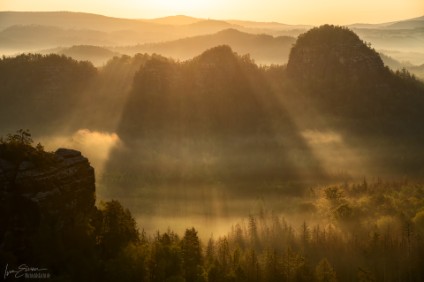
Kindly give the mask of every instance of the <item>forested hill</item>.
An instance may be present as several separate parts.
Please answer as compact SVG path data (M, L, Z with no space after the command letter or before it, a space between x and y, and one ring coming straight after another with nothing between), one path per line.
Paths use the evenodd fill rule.
M424 92L422 84L407 72L394 72L384 66L378 54L349 29L326 25L309 31L301 36L292 49L287 66L259 67L247 56L240 56L227 46L215 47L188 61L178 62L155 55L143 55L115 57L103 67L96 69L90 64L55 55L22 55L12 58L3 57L0 61L1 111L1 126L7 133L17 128L30 128L45 135L54 134L58 131L74 132L82 127L97 130L116 131L132 151L130 155L139 157L143 164L133 166L136 170L141 168L153 171L169 166L166 175L183 181L188 178L217 179L232 177L261 179L311 176L316 177L330 174L342 164L334 159L346 158L341 169L353 172L359 166L371 174L422 175L420 164L424 158L420 150L424 134L421 125L423 121ZM129 156L114 150L108 167L119 167ZM361 156L354 169L347 155ZM164 179L162 169L156 178Z
M90 84L96 77L97 71L90 62L79 62L67 57L55 55L23 54L15 57L3 57L0 61L0 126L2 133L12 132L18 128L30 128L40 133L48 133L65 125L80 105L83 94Z
M292 48L287 68L291 77L304 83L325 89L331 86L343 85L346 88L354 86L358 83L364 83L366 79L373 84L380 83L386 73L383 63L377 52L372 49L353 32L348 29L329 25L326 25L321 27L312 29L298 37L296 44Z
M349 29L332 26L323 26L304 33L293 47L287 69L283 67L259 68L246 56L240 57L227 46L216 47L205 52L192 60L181 63L157 58L148 61L137 73L117 133L132 146L131 154L137 154L144 162L131 167L148 171L161 167L167 172L159 173L158 179L177 179L183 182L201 178L240 182L249 178L261 181L265 179L317 177L338 169L354 171L361 166L362 172L377 175L416 175L421 173L419 163L423 158L420 148L424 135L420 125L424 118L421 111L424 100L423 84L406 72L395 73L385 67L378 54ZM121 152L114 152L109 163L114 168L129 156Z
M131 154L139 156L129 160L126 152L115 152L110 159L111 165L120 164L125 159L131 162L138 162L129 167L150 171L149 175L157 175L156 168L161 167L161 172L157 178L162 181L167 178L180 181L226 180L238 182L279 178L283 177L298 178L301 169L308 175L321 175L318 163L313 157L285 109L281 104L277 93L273 92L267 81L266 72L254 64L247 56L241 57L237 55L227 46L218 46L207 51L192 60L182 63L177 63L162 58L152 58L136 73L131 91L117 132L131 148ZM301 163L296 158L308 160Z
M378 53L349 29L326 25L319 28L315 28L300 36L292 49L287 67L287 74L308 98L319 100L320 104L325 105L325 110L343 117L349 117L357 119L383 118L387 121L396 117L402 123L407 116L416 119L422 118L420 111L423 102L422 95L424 86L405 71L394 73L384 65ZM407 126L413 126L418 124L412 123Z
M302 107L313 108L318 111L322 122L319 126L329 126L349 137L344 139L352 146L366 148L365 152L378 158L377 166L383 163L397 164L396 171L403 167L405 173L414 167L418 169L416 165L422 157L420 148L424 137L424 131L421 125L424 120L424 85L405 70L393 72L389 68L385 67L378 53L349 29L327 25L315 28L300 36L291 52L287 68L287 75L297 93L293 100L304 100Z

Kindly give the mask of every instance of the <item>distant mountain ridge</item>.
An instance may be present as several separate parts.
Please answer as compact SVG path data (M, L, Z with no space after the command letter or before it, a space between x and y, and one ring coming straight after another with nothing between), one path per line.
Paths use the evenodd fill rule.
M0 12L0 52L8 54L37 51L41 49L49 49L77 45L122 46L169 41L190 37L216 33L222 30L231 28L254 34L269 34L274 36L289 35L297 35L305 30L304 27L296 26L258 23L258 26L253 22L243 22L244 26L239 23L210 19L199 19L183 16L169 17L150 20L138 19L121 19L92 14L67 12Z
M292 25L275 22L260 22L237 20L222 20L198 18L181 15L152 19L126 19L109 17L95 14L71 12L12 12L2 11L0 15L0 54L13 55L25 52L38 52L46 49L67 48L71 46L92 45L110 48L115 47L123 48L124 46L145 45L142 49L149 49L146 44L151 44L163 49L166 56L174 56L178 59L193 57L192 53L188 54L177 43L173 44L180 50L171 50L164 47L172 41L181 40L180 45L185 39L200 36L212 35L228 29L235 29L243 33L248 33L254 35L266 34L274 37L287 36L296 37L312 27L305 25ZM424 16L415 18L379 24L358 24L348 25L364 40L372 43L373 47L379 50L386 50L390 51L389 55L400 61L408 61L417 66L424 63ZM269 55L252 54L260 63L283 63L288 60L273 55L271 50ZM248 46L232 46L237 52L244 53L253 49ZM205 49L195 49L196 54L214 46L205 43ZM274 44L272 41L266 40L261 45ZM273 46L261 46L262 51ZM231 44L228 42L219 42L215 44Z
M385 64L387 66L393 70L395 70L393 71L405 69L417 76L420 79L424 81L424 64L418 65L413 65L407 62L400 62L387 55L383 53L380 53L380 56Z
M126 54L145 53L158 53L165 56L183 60L189 59L210 48L220 45L228 45L241 55L248 54L257 62L263 64L267 64L276 63L283 64L287 62L289 52L292 45L296 40L294 37L284 36L275 37L264 34L251 34L242 32L236 29L230 28L218 32L213 34L191 37L167 42L151 44L147 44L130 47L120 48L114 49L118 52Z
M178 26L195 24L201 22L220 23L232 26L237 25L250 28L262 28L266 27L272 29L285 27L285 29L297 29L311 27L304 25L292 25L276 23L269 23L250 21L222 20L195 18L182 15L151 19L138 19L116 18L95 14L75 12L24 12L0 11L0 30L13 25L29 25L33 24L40 25L52 25L53 21L57 27L71 29L83 29L90 28L104 31L117 30L123 30L133 28L144 28L148 26L159 28L169 28L170 24Z
M402 29L409 28L423 28L424 26L424 16L422 16L420 17L411 19L403 21L396 22L388 26L390 28Z
M424 26L424 16L414 18L401 20L389 22L375 24L361 23L357 23L348 25L349 28L389 28L393 29L412 28L420 28Z
M49 26L53 25L65 29L96 29L102 31L119 30L131 28L142 28L149 25L153 26L156 24L138 20L109 17L97 14L77 12L15 12L11 11L9 12L0 12L0 30L13 25L45 25Z
M98 14L78 12L63 11L53 12L29 12L7 11L0 11L0 30L12 25L29 25L33 24L44 25L49 25L53 21L59 26L63 28L86 28L88 26L94 29L105 30L116 29L114 30L127 29L130 27L142 27L148 25L154 26L157 25L189 25L204 21L214 21L225 22L231 25L237 25L250 28L287 29L300 29L310 28L312 25L296 24L297 25L274 22L262 22L232 19L224 20L197 18L184 15L169 16L160 18L148 19L135 19L111 17ZM420 17L376 24L360 23L346 25L351 28L390 28L394 29L407 28L419 28L424 26L424 15Z
M196 18L188 16L182 15L178 15L174 16L170 16L152 19L148 21L161 24L172 25L186 25L195 23L204 20L202 19Z
M104 65L107 61L115 56L124 55L133 55L139 53L158 54L180 60L188 60L209 49L219 45L229 45L235 51L241 55L247 54L259 64L284 64L287 62L290 49L296 38L288 36L281 36L275 37L264 34L251 34L240 31L236 29L226 29L216 33L205 35L190 37L177 40L159 43L151 43L122 47L84 45L74 45L70 47L49 48L39 52L46 54L53 53L66 55L78 60L87 60L98 66Z

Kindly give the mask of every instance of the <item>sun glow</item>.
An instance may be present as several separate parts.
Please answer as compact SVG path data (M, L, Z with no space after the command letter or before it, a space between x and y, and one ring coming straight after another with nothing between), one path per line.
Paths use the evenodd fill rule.
M0 11L76 11L94 13L115 17L134 18L155 18L176 15L186 15L198 18L227 19L236 19L262 21L275 21L290 24L322 24L326 23L339 24L350 24L359 22L368 23L379 23L421 16L424 9L424 2L420 0L407 0L403 1L393 0L377 0L371 1L367 0L345 1L323 0L319 1L303 0L217 0L122 0L75 0L71 1L65 0L0 0Z
M156 0L155 2L155 6L164 11L166 11L171 14L195 14L207 10L211 3L211 1L188 0L181 0L177 1L167 0Z

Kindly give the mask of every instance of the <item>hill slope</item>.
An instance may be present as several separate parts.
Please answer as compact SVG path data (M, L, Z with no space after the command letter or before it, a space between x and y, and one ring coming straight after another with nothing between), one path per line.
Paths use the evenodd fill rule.
M264 34L258 35L241 32L235 29L227 29L214 34L186 38L174 41L152 44L146 44L132 47L120 48L115 48L118 52L127 54L142 53L155 53L181 60L189 59L206 50L219 45L229 45L234 50L240 54L250 54L252 58L259 63L278 63L283 64L287 62L289 52L292 45L295 41L295 38L286 36L274 37Z
M134 169L142 168L152 172L150 176L157 179L173 178L182 181L189 179L229 179L233 181L251 178L263 179L291 177L296 178L301 174L322 175L343 165L350 166L353 162L344 160L339 156L365 156L370 166L357 159L358 167L372 167L376 172L379 168L390 167L391 173L419 174L424 133L422 127L424 102L423 85L406 72L394 72L385 67L379 55L349 29L331 26L324 26L312 30L299 37L290 55L287 68L279 66L264 68L258 67L246 56L238 56L227 46L213 48L188 61L177 62L155 55L138 55L133 58L126 56L115 58L98 71L87 63L78 63L65 57L28 55L0 60L2 113L3 129L10 131L16 128L35 128L46 133L66 126L77 131L82 125L99 130L115 130L131 150L111 154L110 167L129 162L128 152L133 153ZM238 36L247 42L256 40L256 36L229 30L214 36L233 37ZM278 38L264 36L263 40L278 41Z
M284 109L280 108L260 69L245 57L239 57L227 46L219 46L206 51L192 60L184 63L176 63L162 58L151 58L135 76L132 90L129 97L117 132L130 150L117 150L111 155L109 166L110 171L117 171L125 158L130 164L131 169L142 169L146 171L149 178L153 183L175 181L172 185L182 183L221 181L228 183L244 183L248 181L258 182L286 177L297 178L300 169L310 176L320 175L321 171ZM300 164L294 161L295 154L309 160ZM128 159L128 152L137 157ZM160 166L162 172L156 171Z
M171 17L149 20L124 19L108 17L94 14L67 12L0 12L0 51L13 49L26 51L44 48L55 48L60 46L83 45L111 45L120 46L166 41L218 32L224 29L235 28L254 34L261 33L276 34L281 35L293 29L299 29L297 27L281 29L269 24L265 29L263 22L257 26L252 22L244 23L248 26L238 25L230 22L214 20L198 19L182 16ZM297 35L299 31L292 31Z
M48 54L53 53L68 56L66 57L71 57L76 60L83 61L88 61L92 62L96 66L101 66L114 57L120 55L119 53L115 52L103 47L94 46L90 45L79 45L66 48L59 48L42 51L42 53Z
M251 21L200 19L184 16L174 16L156 19L121 19L92 14L67 12L0 12L0 52L4 54L13 54L21 52L33 52L42 49L49 49L74 45L125 46L138 44L167 42L184 38L216 33L226 29L233 29L252 34L266 34L274 36L290 36L295 37L312 27L304 25L289 25L272 22L255 22ZM408 61L416 65L423 65L424 51L422 17L408 20L379 24L357 24L349 26L365 40L372 43L375 48L382 50L401 51L398 57L395 52L389 54L402 62L408 54ZM409 56L410 52L418 53L413 56ZM271 63L282 63L279 59ZM206 49L197 50L198 54ZM263 60L269 62L268 58ZM190 54L190 59L194 55ZM214 46L206 46L210 48Z
M420 170L416 166L419 159L424 159L420 149L424 136L424 132L419 121L424 121L424 115L420 109L424 106L424 86L406 71L394 72L385 67L378 53L371 48L349 29L327 25L315 28L300 36L292 50L287 67L287 74L297 90L295 96L289 98L294 101L306 101L306 105L300 104L305 113L308 107L319 112L321 122L308 119L316 128L329 127L346 137L346 144L350 148L359 149L366 155L372 156L375 167L381 166L385 163L395 171L399 171L407 167L410 172Z

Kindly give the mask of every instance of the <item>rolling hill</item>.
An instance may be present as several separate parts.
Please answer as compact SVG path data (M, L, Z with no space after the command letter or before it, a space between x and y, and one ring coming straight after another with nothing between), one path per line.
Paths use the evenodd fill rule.
M258 35L241 32L235 29L227 29L213 34L191 37L167 42L137 45L122 47L102 47L90 45L76 45L69 47L63 47L48 49L41 51L42 54L54 53L68 56L78 60L87 60L99 67L115 56L124 55L133 55L138 53L157 54L179 60L185 60L190 59L210 48L220 45L229 45L233 50L242 55L249 54L251 58L260 64L286 64L291 46L295 41L295 37L283 36L275 37L263 34Z
M200 39L187 39L199 36L205 36L203 40L209 40L206 35L218 33L224 30L235 29L241 32L255 35L266 34L276 37L285 36L295 37L312 27L304 25L290 25L273 22L260 22L236 20L221 20L194 18L182 15L153 19L125 19L108 17L94 14L67 12L0 12L0 54L13 54L25 52L34 52L44 49L62 48L77 45L88 45L118 47L137 45L142 52L157 52L154 48L161 50L161 54L185 59L214 46L208 43L201 44L192 42ZM371 43L373 47L380 51L385 50L387 54L399 61L409 60L413 65L420 65L424 63L424 38L423 17L378 24L354 24L349 26L364 40ZM253 52L260 47L239 46L236 41L241 35L233 32L236 38L232 41L226 40L217 40L217 44L229 44L239 53L252 52L252 57L262 63L282 63L286 61L286 54L283 58L273 55L273 46L264 46L268 44L274 45L276 40L270 40L264 37L262 51ZM182 43L197 45L192 52L183 50ZM177 40L183 40L177 43L169 43ZM128 50L135 49L129 46Z
M181 60L185 60L191 58L204 51L218 45L230 45L234 50L240 54L249 54L257 63L266 64L276 63L283 64L287 62L289 52L292 45L295 41L295 38L286 36L275 37L263 34L252 34L241 32L235 29L227 29L213 34L186 38L162 43L148 44L122 48L115 48L116 51L124 54L147 53L155 53Z
M63 12L0 12L0 51L7 49L8 50L24 51L75 45L102 45L119 46L168 41L195 36L219 32L224 29L234 28L254 34L267 33L273 35L292 34L296 35L303 31L299 26L294 26L258 23L258 26L253 22L239 22L245 25L220 20L206 19L197 19L184 16L176 16L149 20L135 19L123 19L85 13Z
M167 25L187 25L196 23L200 21L202 21L205 19L201 19L187 16L183 15L175 15L177 16L172 16L157 18L149 20L149 22L150 22Z
M394 29L411 29L424 28L424 16L420 17L397 22L391 24L387 26L387 28Z
M101 66L111 59L116 56L120 56L121 54L110 50L106 48L97 46L89 45L76 45L71 47L50 49L40 52L44 54L56 53L54 54L64 55L68 57L71 57L76 60L81 61L88 61L92 62L96 66Z

